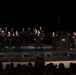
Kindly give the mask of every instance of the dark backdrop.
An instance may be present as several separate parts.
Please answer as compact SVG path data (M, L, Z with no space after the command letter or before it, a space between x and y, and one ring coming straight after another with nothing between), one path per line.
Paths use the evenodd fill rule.
M57 2L49 3L51 2L45 3L47 2L43 3L45 2L39 3L32 3L34 4L30 3L29 5L24 4L26 3L20 4L14 4L10 3L9 6L7 3L2 9L1 7L0 22L0 26L1 28L2 26L3 30L6 25L10 31L11 26L12 27L16 30L22 31L20 30L22 29L20 28L25 27L25 28L27 32L27 27L31 27L32 31L35 26L38 30L40 26L42 26L44 30L45 34L44 43L47 44L51 44L51 35L52 31L59 30L60 27L60 30L69 31L71 32L76 31L76 6L74 1L71 2L71 1L68 2L60 2L62 3ZM60 19L60 26L58 23L58 16Z

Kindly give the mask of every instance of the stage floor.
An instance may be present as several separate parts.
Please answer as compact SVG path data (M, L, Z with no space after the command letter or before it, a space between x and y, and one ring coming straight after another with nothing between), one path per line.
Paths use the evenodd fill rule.
M0 50L0 61L34 61L39 57L45 58L43 59L47 61L48 61L52 60L50 61L55 60L61 60L59 61L64 60L76 60L76 50L75 49L71 50L69 49L71 48L64 48L58 47L55 49L53 49L51 45L43 45L43 50L39 49L41 48L39 46L37 50L35 50L35 46L21 46L20 52L19 50L15 50L15 49L14 45L13 47L6 47L8 46L4 47L7 49L3 50L4 49Z

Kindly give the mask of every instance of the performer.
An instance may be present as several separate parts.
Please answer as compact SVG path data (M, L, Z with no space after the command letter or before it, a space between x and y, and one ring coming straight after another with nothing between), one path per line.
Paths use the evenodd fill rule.
M2 28L0 28L0 51L2 47Z
M12 27L10 33L11 35L11 45L12 47L15 43L14 41L15 39L14 35L15 37L14 30Z
M73 36L71 40L71 49L74 49L76 45L76 31L75 33L74 31Z
M11 44L12 40L10 31L8 31L7 37L7 41L8 47L11 47Z
M29 46L31 43L31 37L32 33L30 29L30 27L28 27L27 36L27 42Z
M61 37L61 47L64 48L66 47L66 39L64 35Z
M1 33L0 31L0 51L3 47L5 51L5 35L3 30Z
M70 33L71 32L67 32L66 39L66 47L69 47L70 49L71 45L71 41L72 37Z
M53 49L57 48L56 47L56 33L54 32L52 32L52 41Z
M44 35L44 31L40 25L40 35L42 39L41 38L42 45L43 43Z
M20 50L20 36L18 31L16 31L15 36L15 49L16 51L18 46L19 49L17 50Z
M2 32L2 28L0 28L0 35Z
M37 50L37 47L40 46L42 51L42 41L41 43L42 38L40 34L40 30L38 30L37 33L36 38L35 36L36 40L35 50Z
M38 29L34 28L33 37L33 43L36 44L36 42L37 30Z
M15 34L14 33L14 29L12 27L10 33L11 31L11 35Z
M8 33L8 28L6 26L4 31L7 36Z
M8 33L8 28L6 26L4 31L5 35L5 45L8 45L7 35Z
M21 40L22 45L25 45L25 41L26 35L25 28L22 28L22 31L20 32Z

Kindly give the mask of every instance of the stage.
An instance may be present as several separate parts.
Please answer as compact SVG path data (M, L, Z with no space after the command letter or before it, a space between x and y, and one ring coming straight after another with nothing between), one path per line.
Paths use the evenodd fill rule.
M45 61L52 61L53 60L57 61L60 60L58 61L65 60L76 60L76 50L75 49L71 50L70 48L66 48L58 47L55 49L53 49L52 45L43 45L43 50L39 49L41 48L39 46L37 50L35 50L35 46L31 45L32 46L21 46L21 49L19 50L15 50L15 46L11 47L6 47L8 46L4 47L7 48L5 50L1 49L0 52L0 61L4 61L2 62L7 61L35 61L38 57L41 58L39 57L44 58Z

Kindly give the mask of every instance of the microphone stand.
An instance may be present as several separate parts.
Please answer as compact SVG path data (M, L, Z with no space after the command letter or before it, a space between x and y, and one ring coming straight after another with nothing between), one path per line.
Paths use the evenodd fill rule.
M58 33L59 31L58 35L59 33L58 38L59 42L59 46L62 47L61 38L62 37L61 30L60 21L60 17L57 18L58 22Z

